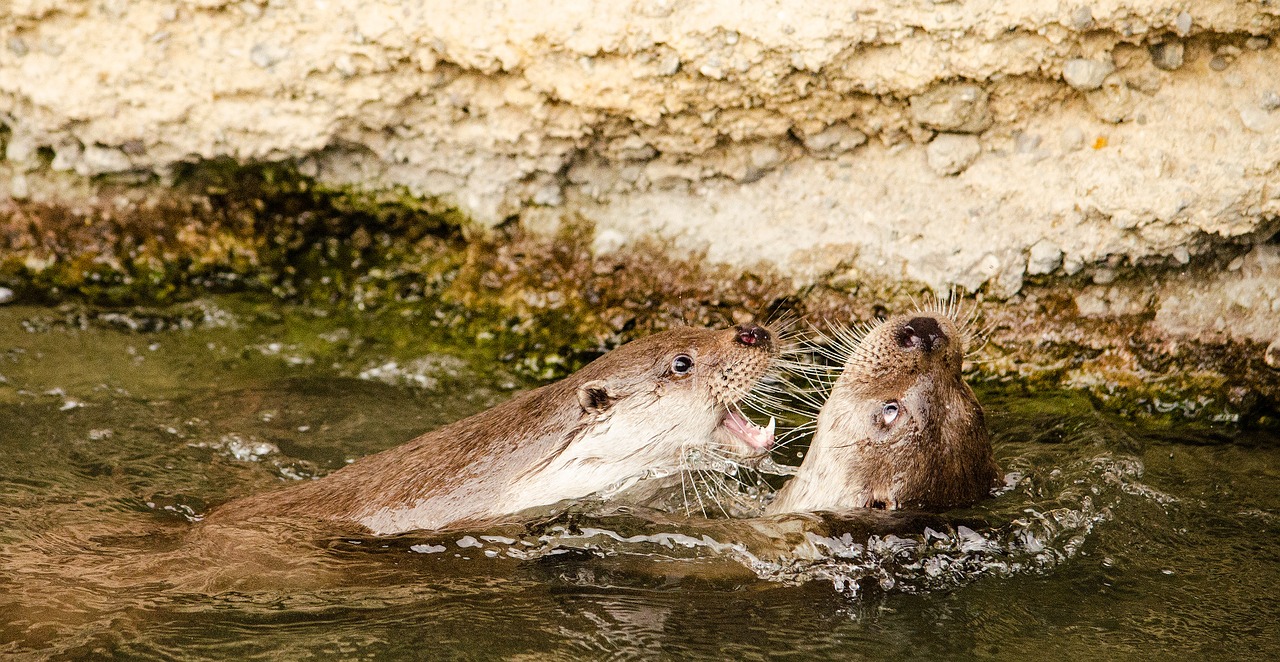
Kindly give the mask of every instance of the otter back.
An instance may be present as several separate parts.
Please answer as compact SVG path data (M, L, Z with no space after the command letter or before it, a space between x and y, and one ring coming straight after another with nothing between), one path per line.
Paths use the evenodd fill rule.
M537 506L590 495L639 478L647 472L678 472L687 449L737 443L743 446L720 449L725 452L744 452L761 443L756 431L723 425L731 410L771 368L777 355L771 331L748 325L720 331L680 328L643 338L610 352L564 380L524 393L490 410L430 432L400 446L360 460L321 479L230 502L211 513L209 521L226 522L255 517L307 518L353 522L378 534L474 525Z

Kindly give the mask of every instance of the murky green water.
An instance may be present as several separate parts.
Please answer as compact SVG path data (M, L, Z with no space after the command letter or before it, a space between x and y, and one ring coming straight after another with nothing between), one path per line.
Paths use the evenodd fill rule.
M941 517L826 521L788 539L803 550L774 543L798 522L704 522L587 507L522 528L381 540L337 538L300 530L289 543L270 540L281 531L206 537L189 520L214 503L317 474L498 402L525 385L495 358L502 347L439 347L409 321L346 319L311 310L221 299L145 315L118 315L72 309L0 307L0 655L39 658L622 658L1051 659L1276 659L1280 651L1280 440L1270 433L1142 425L1098 413L1082 397L980 391L1010 488L978 508Z

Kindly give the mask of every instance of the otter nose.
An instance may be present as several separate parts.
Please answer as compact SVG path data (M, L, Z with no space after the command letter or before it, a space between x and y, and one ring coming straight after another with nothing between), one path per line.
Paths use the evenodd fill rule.
M900 329L897 339L899 345L904 348L918 348L928 352L942 347L948 339L935 318L929 317L917 317L911 319Z
M745 324L736 327L737 334L736 337L737 342L746 346L757 346L767 349L770 345L772 341L770 332L766 329L757 325L751 324Z

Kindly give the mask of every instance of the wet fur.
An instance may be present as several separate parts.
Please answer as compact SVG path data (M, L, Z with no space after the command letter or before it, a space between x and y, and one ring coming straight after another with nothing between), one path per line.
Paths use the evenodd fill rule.
M986 497L1000 480L981 406L960 373L968 334L953 317L953 308L896 316L866 330L861 337L844 337L845 365L818 417L814 439L797 475L781 489L767 511L773 513L871 508L941 510L968 505ZM907 328L914 320L932 319L942 339L915 345ZM898 403L900 410L894 424L885 425L881 416L885 403Z
M257 517L318 519L352 522L378 534L478 525L528 508L592 494L620 482L637 479L648 470L678 471L686 445L721 443L716 432L725 407L740 401L769 368L775 352L771 342L749 347L737 341L737 331L678 328L638 340L610 352L564 380L522 394L490 410L427 433L403 445L360 460L324 478L231 502L210 513L209 521L226 523ZM694 370L683 376L671 374L671 362L682 352L694 358Z

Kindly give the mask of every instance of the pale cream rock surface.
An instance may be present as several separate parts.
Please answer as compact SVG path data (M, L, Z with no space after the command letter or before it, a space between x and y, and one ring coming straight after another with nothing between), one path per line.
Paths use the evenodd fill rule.
M291 159L323 181L374 189L397 186L446 200L486 226L516 217L543 228L570 214L595 222L599 249L614 249L655 233L744 269L765 262L805 283L846 270L1013 296L1027 272L1052 277L1121 261L1182 263L1226 240L1262 243L1280 212L1280 48L1280 2L1164 0L1000 0L789 3L761 0L564 0L560 2L359 0L8 0L0 3L0 121L8 127L0 196L51 197L58 192L40 185L42 168L90 176L126 172L167 174L177 162L226 157L247 161ZM930 169L926 151L937 130L973 136L982 153L952 177ZM1158 319L1171 329L1210 323L1165 304ZM1240 327L1271 333L1259 310L1274 311L1274 296ZM1228 276L1214 297L1243 297Z

